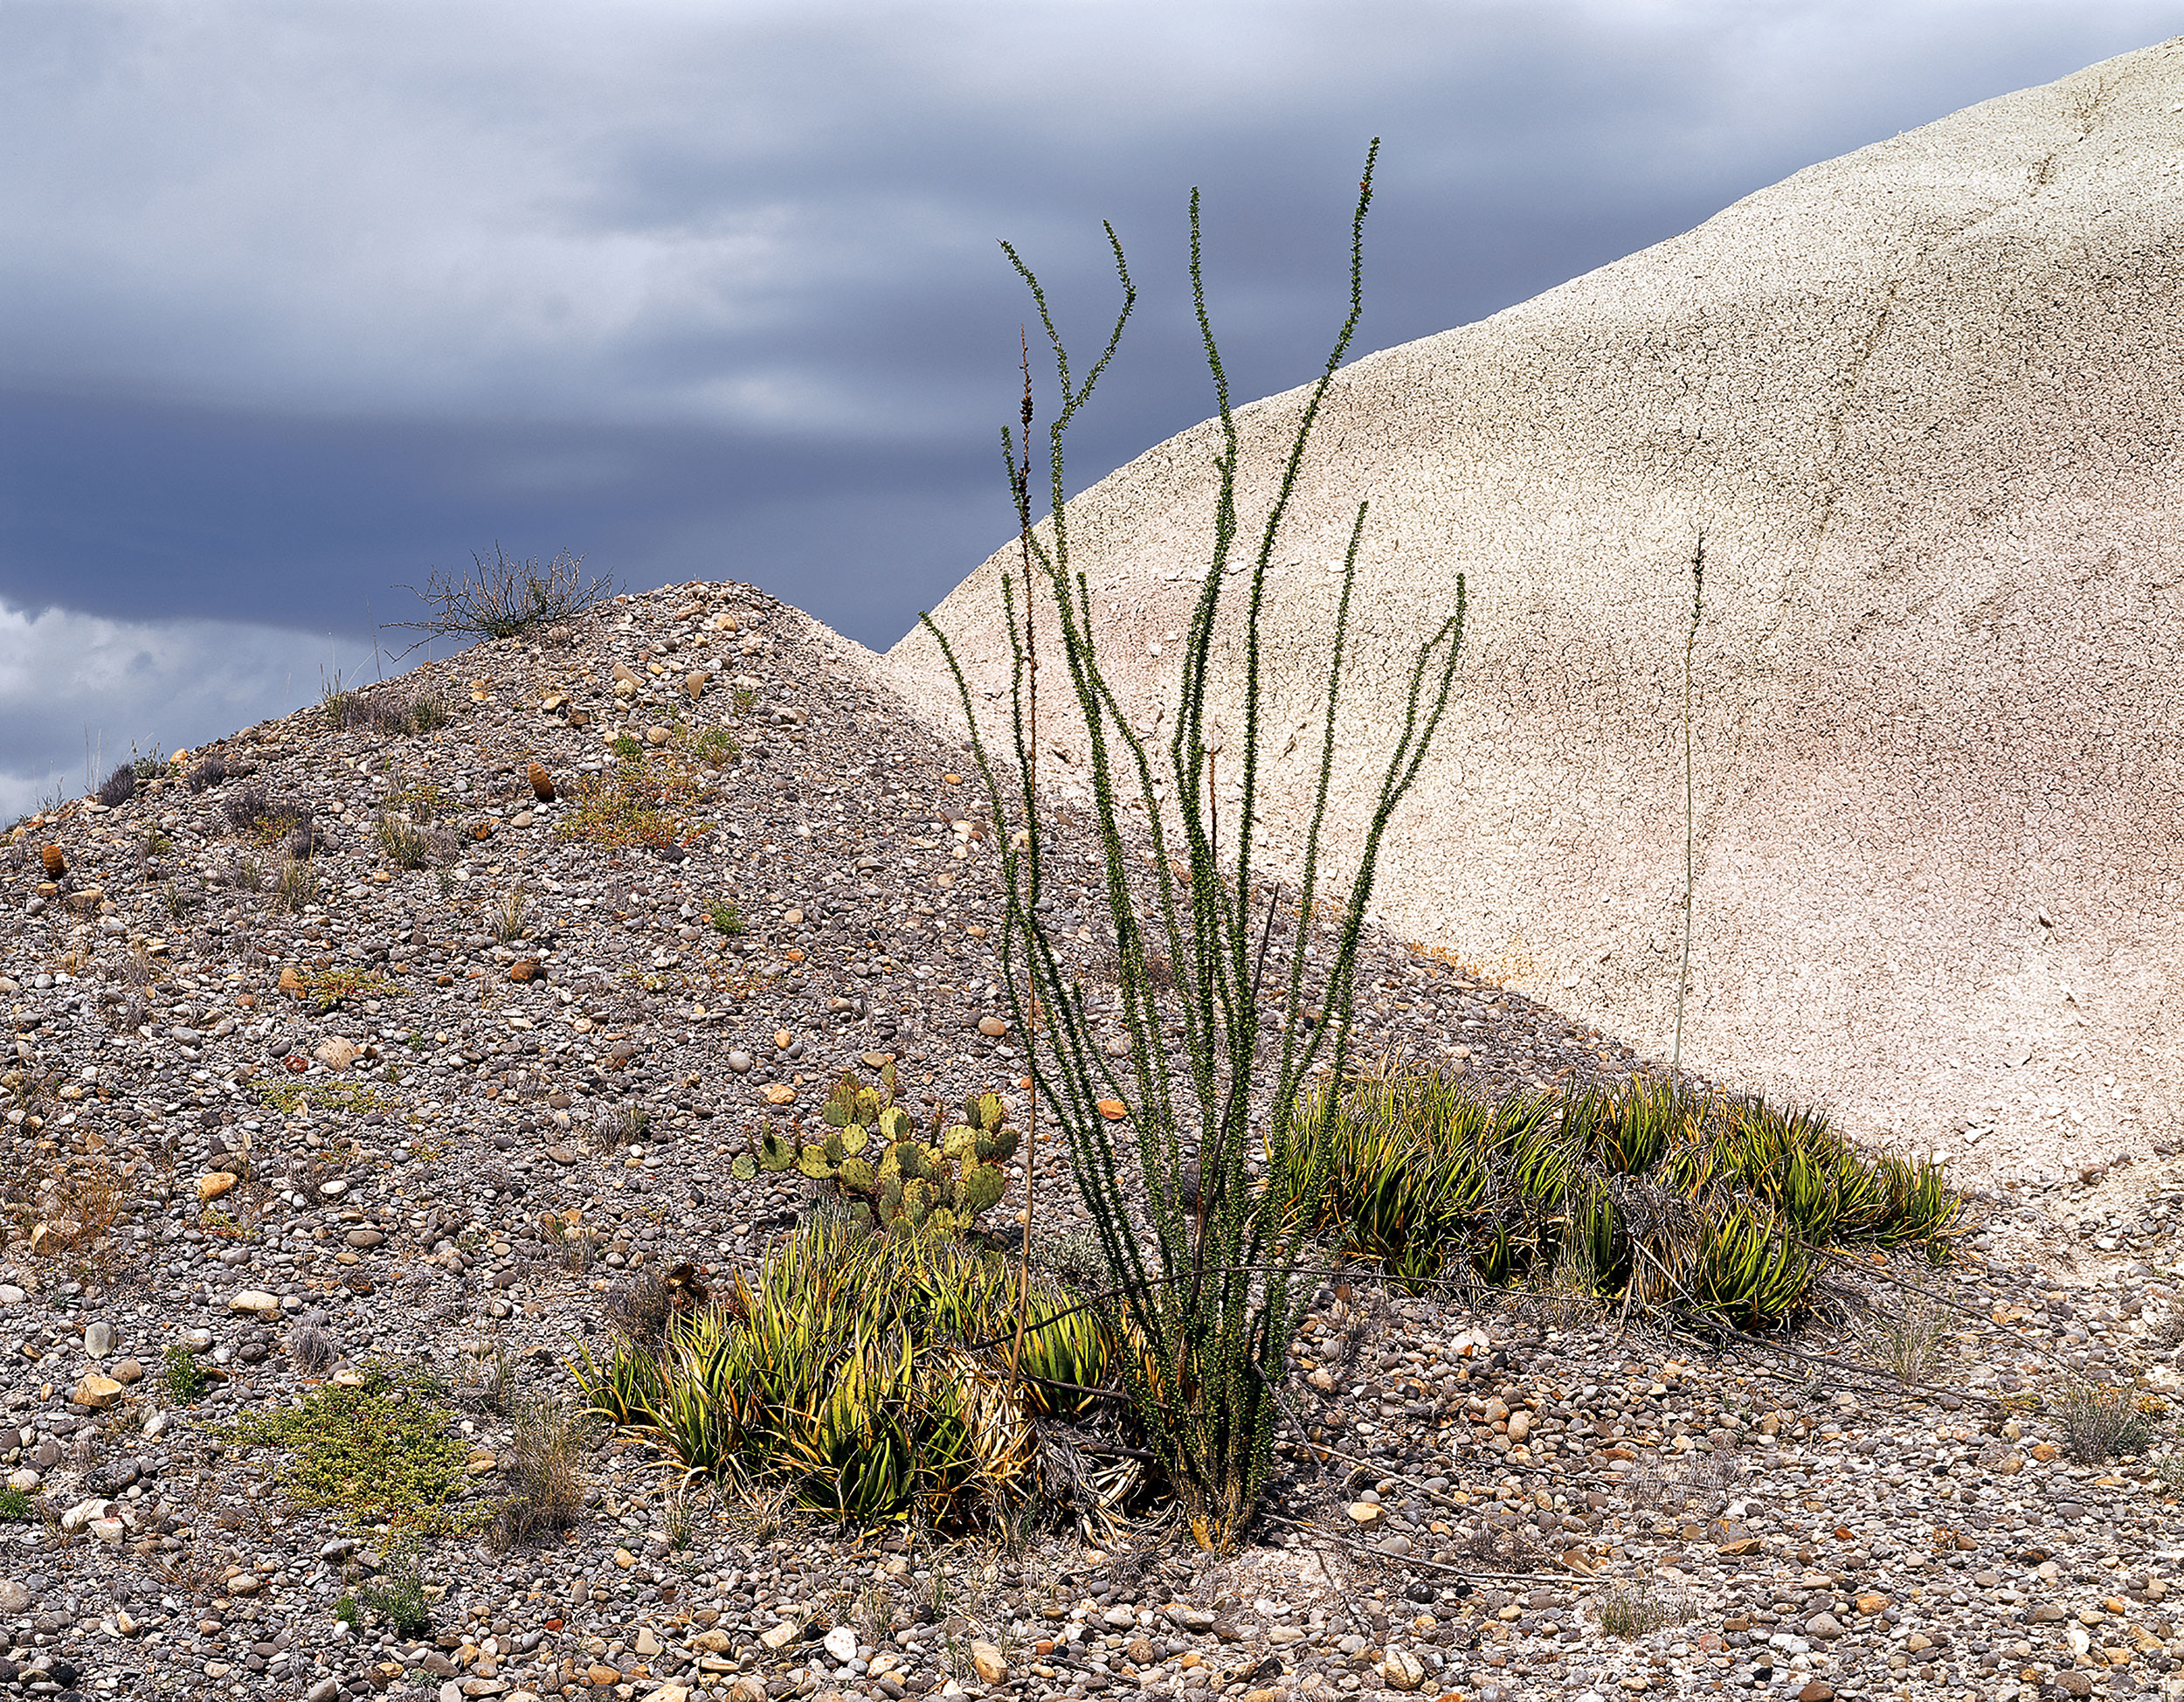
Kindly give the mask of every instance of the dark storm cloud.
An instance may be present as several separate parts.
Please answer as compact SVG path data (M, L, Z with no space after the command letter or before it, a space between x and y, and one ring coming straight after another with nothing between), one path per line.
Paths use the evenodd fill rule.
M204 717L294 700L296 661L268 631L358 637L405 601L390 588L496 540L520 554L571 548L634 586L702 575L753 578L867 642L885 645L1011 529L994 440L1012 406L1021 294L994 241L1015 239L1081 341L1112 310L1101 218L1115 220L1144 294L1131 339L1073 446L1082 484L1208 411L1183 282L1185 195L1205 190L1209 280L1236 391L1264 394L1310 376L1341 315L1347 205L1367 136L1386 138L1360 350L1447 329L1676 232L1803 165L2160 37L2172 9L2144 4L1189 5L109 5L75 0L0 11L0 208L12 236L0 259L0 811L51 764L54 725L172 721L169 741L222 730ZM253 624L229 666L258 670L210 694L169 675L208 647L151 631L182 618ZM107 621L100 644L140 656L97 689L62 670L50 607Z

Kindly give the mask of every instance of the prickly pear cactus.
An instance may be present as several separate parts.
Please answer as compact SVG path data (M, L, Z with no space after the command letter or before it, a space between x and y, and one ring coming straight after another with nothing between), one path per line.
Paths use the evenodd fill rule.
M823 1109L819 1138L810 1141L769 1129L761 1134L755 1152L735 1161L738 1176L793 1169L813 1180L832 1181L839 1196L887 1229L905 1224L931 1233L958 1235L973 1228L981 1214L999 1203L1006 1187L1003 1166L1018 1150L1018 1132L1007 1125L1006 1105L996 1093L972 1096L964 1102L963 1121L947 1124L936 1111L929 1137L921 1138L915 1117L894 1101L895 1078L891 1062L874 1087L846 1074L833 1086Z

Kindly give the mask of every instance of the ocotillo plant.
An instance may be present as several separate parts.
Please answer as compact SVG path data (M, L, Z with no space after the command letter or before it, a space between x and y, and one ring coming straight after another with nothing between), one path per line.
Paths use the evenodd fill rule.
M1002 434L1030 570L1021 609L1006 573L999 580L1015 665L1011 725L1015 762L1006 780L978 726L969 684L944 633L925 619L953 674L1000 834L1006 902L1001 951L1007 1001L1026 1033L1036 1093L1061 1129L1110 1276L1129 1395L1199 1542L1223 1549L1248 1526L1268 1466L1284 1355L1317 1277L1302 1268L1310 1246L1254 1186L1248 1164L1255 1098L1271 1121L1264 1138L1279 1149L1308 1102L1301 1091L1316 1069L1345 1068L1359 936L1388 820L1413 782L1447 707L1462 640L1465 592L1413 659L1401 733L1387 761L1334 934L1320 1021L1308 1021L1305 976L1336 744L1337 697L1365 506L1351 524L1329 660L1314 804L1294 887L1265 891L1255 876L1262 725L1261 622L1270 565L1328 386L1353 336L1362 309L1362 235L1379 143L1369 152L1351 225L1350 312L1289 440L1280 485L1252 546L1238 515L1239 435L1204 294L1198 192L1190 201L1192 293L1222 426L1213 554L1182 651L1179 713L1165 753L1130 724L1098 661L1089 584L1072 565L1063 476L1063 436L1114 356L1136 299L1123 247L1108 225L1123 303L1102 355L1079 382L1035 273L1004 243L1036 307L1054 360L1061 402L1047 431L1051 513L1036 527L1014 438ZM1129 1051L1126 1067L1101 1047L1095 1021L1039 906L1048 848L1038 794L1029 675L1034 619L1047 618L1085 734ZM1218 615L1238 596L1243 599L1242 720L1230 757L1241 776L1241 800L1226 834L1213 816L1208 698ZM1109 1114L1123 1103L1145 1186L1144 1208L1133 1207ZM1136 885L1122 802L1132 787L1146 817L1143 892ZM1294 903L1298 924L1266 990L1275 906ZM1165 1000L1149 965L1148 934L1159 938L1175 984ZM1163 1035L1171 1014L1183 1029L1179 1053ZM1176 818L1164 817L1162 768Z

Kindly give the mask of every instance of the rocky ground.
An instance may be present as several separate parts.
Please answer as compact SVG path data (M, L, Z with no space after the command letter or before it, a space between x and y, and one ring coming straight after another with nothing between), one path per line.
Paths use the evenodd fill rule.
M1804 1698L2184 1694L2184 1635L2170 1617L2184 1471L2152 1429L2103 1459L2070 1394L2084 1376L2157 1399L2174 1384L2177 1167L2167 1153L2042 1198L1984 1197L1952 1265L1845 1263L1811 1325L1787 1343L1706 1345L1543 1294L1400 1297L1359 1278L1328 1289L1298 1345L1282 1471L1257 1546L1216 1562L1160 1537L1046 1532L1013 1552L811 1524L755 1498L682 1494L635 1443L601 1443L578 1527L497 1553L478 1537L439 1539L423 1555L432 1630L406 1641L374 1613L336 1613L394 1564L387 1535L300 1505L234 1425L377 1363L431 1368L462 1415L471 1507L498 1500L511 1391L570 1388L563 1357L605 1339L602 1297L629 1268L748 1263L808 1205L801 1181L730 1173L764 1119L809 1115L836 1071L894 1060L912 1100L1013 1085L1023 1068L996 988L994 841L962 757L906 719L831 633L747 586L696 585L618 601L535 640L500 640L165 764L109 806L87 799L31 819L0 846L0 995L10 1014L0 1314L0 1696L677 1698L929 1694L1289 1696L1384 1689L1469 1699L1749 1693ZM1392 939L1372 939L1359 984L1369 1043L1510 1087L1648 1069L1628 1049ZM653 794L586 804L580 782L614 776L618 736L653 752ZM1063 880L1051 917L1098 975L1097 892ZM1052 1143L1034 1147L1047 1219L1068 1187Z

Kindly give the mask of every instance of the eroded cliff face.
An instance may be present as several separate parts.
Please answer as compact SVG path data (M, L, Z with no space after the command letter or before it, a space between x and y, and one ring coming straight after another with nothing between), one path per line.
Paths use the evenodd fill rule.
M1379 903L1390 924L1659 1052L1673 1031L1684 870L1683 688L1694 546L1705 536L1704 605L1691 655L1697 873L1684 1058L1730 1083L1828 1104L1854 1132L1945 1148L1981 1171L2043 1173L2167 1138L2184 1111L2184 38L1984 105L1793 176L1679 237L1482 322L1357 361L1330 390L1301 500L1275 552L1265 634L1273 783L1263 810L1277 844L1302 825L1320 701L1341 551L1357 502L1369 501L1351 661L1342 679L1341 775L1374 773L1394 736L1407 653L1469 587L1470 619L1458 699L1385 861ZM1151 721L1172 698L1177 645L1211 549L1213 426L1201 425L1120 469L1072 505L1075 566L1089 576L1103 651L1133 712ZM1013 547L975 570L936 612L983 692L1007 678L995 581ZM1246 510L1263 512L1301 391L1245 411ZM886 659L897 686L930 718L953 722L955 695L926 636L913 631ZM1361 787L1337 784L1341 843L1360 827ZM1225 631L1231 715L1241 647Z

